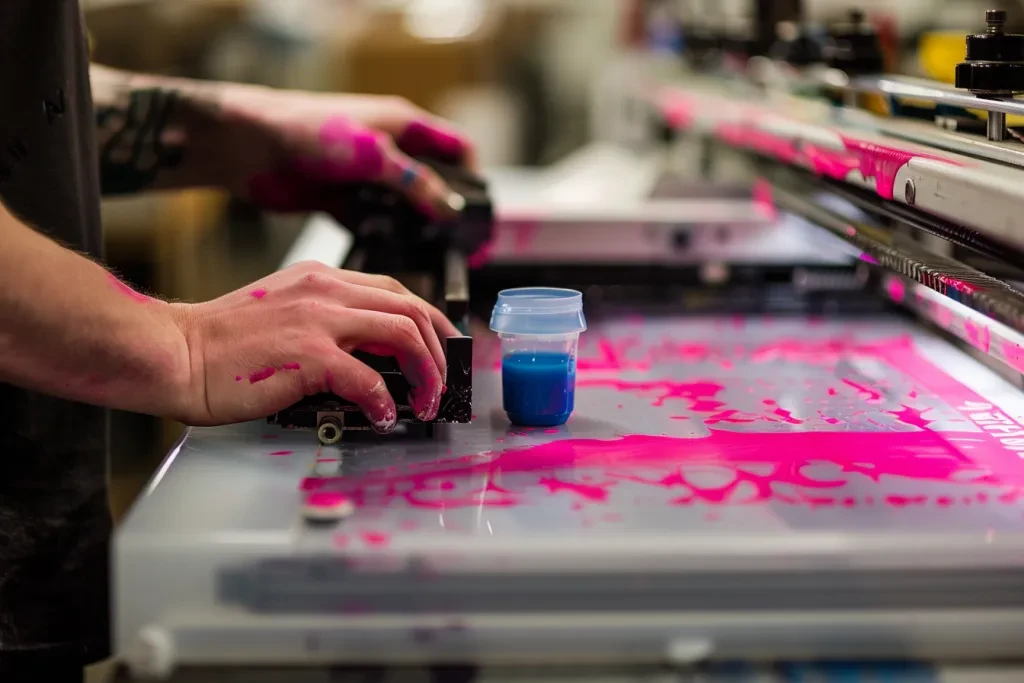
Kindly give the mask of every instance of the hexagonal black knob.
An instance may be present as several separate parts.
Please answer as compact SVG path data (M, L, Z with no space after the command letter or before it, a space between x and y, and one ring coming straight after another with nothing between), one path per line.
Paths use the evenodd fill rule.
M1024 35L1004 33L1007 12L999 10L987 10L986 15L986 33L969 35L966 40L966 60L957 65L955 73L955 84L957 88L966 89L978 94L1009 94L1024 91Z

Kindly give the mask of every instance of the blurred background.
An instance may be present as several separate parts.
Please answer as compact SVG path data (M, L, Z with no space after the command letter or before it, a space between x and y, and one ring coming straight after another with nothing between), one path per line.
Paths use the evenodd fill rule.
M476 141L484 168L546 165L596 139L628 140L639 124L637 112L624 111L618 92L635 86L639 73L680 68L687 17L699 17L702 24L742 30L760 0L248 0L83 0L97 61L114 67L197 78L231 80L325 91L396 94L457 123ZM203 190L110 201L104 206L109 263L136 286L174 300L206 300L238 287L276 268L297 234L304 219L264 215L217 192ZM1024 11L1021 0L803 0L805 17L824 26L847 15L855 4L876 27L891 70L951 81L953 65L962 58L964 34L974 31L985 9L1001 8L1009 12L1009 30L1020 26ZM115 415L113 505L120 515L181 431L182 426L133 415ZM773 0L784 16L785 0Z

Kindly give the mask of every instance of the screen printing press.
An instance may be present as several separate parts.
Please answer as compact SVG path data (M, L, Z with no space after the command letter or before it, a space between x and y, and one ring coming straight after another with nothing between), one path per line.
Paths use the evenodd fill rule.
M582 289L589 323L577 357L576 411L562 428L511 427L501 409L500 360L492 332L472 327L471 415L424 428L413 421L386 438L355 428L328 446L314 429L287 429L267 421L190 431L169 455L115 536L115 640L126 680L227 681L455 680L1022 681L1013 661L1024 658L1024 348L1024 303L1015 285L1024 245L1024 151L1008 143L964 140L919 126L912 142L888 119L866 128L866 114L743 95L695 77L690 85L659 89L654 100L676 133L666 147L641 154L597 145L544 174L494 173L489 178L497 211L490 240L469 250L444 250L446 298L485 319L498 289L515 285L560 285ZM352 503L337 520L308 519L309 497L329 492ZM713 169L736 158L749 179L718 181Z

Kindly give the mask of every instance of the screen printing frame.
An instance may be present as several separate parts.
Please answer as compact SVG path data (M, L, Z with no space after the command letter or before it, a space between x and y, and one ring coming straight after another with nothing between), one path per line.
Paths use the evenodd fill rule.
M817 530L787 526L801 517L771 504L781 524L772 534L759 529L726 532L718 523L691 517L690 533L669 532L664 515L649 517L620 502L602 508L602 514L620 516L599 529L586 526L565 510L471 506L460 511L395 505L362 507L339 528L310 528L301 521L301 481L349 466L355 482L368 467L415 472L418 459L500 452L502 440L537 445L558 437L511 429L498 409L497 375L484 364L475 383L477 419L470 425L446 425L434 442L354 440L342 450L324 449L260 423L191 431L170 455L117 534L115 549L117 651L135 666L264 665L326 666L335 663L507 663L660 662L683 659L919 656L948 659L1018 655L1024 628L1024 543L1018 499L994 511L975 506L970 513L900 511L920 521L896 534L896 517L873 518L849 509ZM956 381L998 406L1016 424L1024 423L1024 399L1020 392L949 344L898 319L835 323L845 336L910 335L922 355ZM305 608L289 609L271 599L247 604L239 598L262 577L304 601ZM592 411L608 402L581 393L580 428L612 437L615 427ZM807 338L831 333L828 323L810 320L749 322ZM635 425L628 433L657 434L661 426L628 415L619 418ZM838 529L854 519L871 519L874 531ZM441 521L474 525L471 533L450 532L436 522ZM719 336L733 323L723 319L704 331ZM956 523L927 522L935 514Z

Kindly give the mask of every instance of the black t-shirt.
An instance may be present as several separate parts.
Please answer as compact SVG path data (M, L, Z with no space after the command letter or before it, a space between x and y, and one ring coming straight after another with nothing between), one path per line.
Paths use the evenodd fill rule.
M0 383L0 670L40 656L50 661L66 657L88 663L108 655L109 621L108 577L110 524L106 487L108 418L105 410L40 395ZM97 257L101 254L100 192L88 67L88 50L78 0L0 0L0 199L17 217L72 249Z

